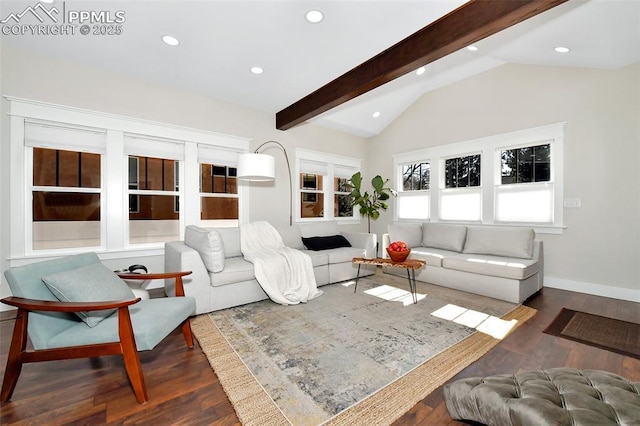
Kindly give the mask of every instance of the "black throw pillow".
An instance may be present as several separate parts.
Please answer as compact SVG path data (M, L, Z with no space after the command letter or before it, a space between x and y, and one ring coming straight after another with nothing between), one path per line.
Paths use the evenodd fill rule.
M351 247L351 245L345 237L341 235L334 235L332 236L322 236L314 237L302 238L303 243L309 250L316 251L324 250L343 247Z

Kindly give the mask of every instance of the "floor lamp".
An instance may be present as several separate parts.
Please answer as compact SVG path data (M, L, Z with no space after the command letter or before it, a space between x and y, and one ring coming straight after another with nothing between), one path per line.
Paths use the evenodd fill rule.
M238 179L250 181L270 181L275 179L275 160L273 156L262 154L260 150L264 151L272 147L279 147L284 154L288 170L289 184L289 193L290 227L292 224L292 181L290 163L285 147L279 142L271 140L263 143L252 153L240 154L238 159L237 176Z

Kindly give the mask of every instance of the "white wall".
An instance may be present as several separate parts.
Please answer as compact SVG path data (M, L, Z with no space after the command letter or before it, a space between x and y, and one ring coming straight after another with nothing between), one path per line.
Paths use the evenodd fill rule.
M173 88L159 85L70 62L2 46L0 65L0 86L2 95L6 95L121 115L249 138L253 139L252 147L271 139L279 141L287 148L290 158L294 159L294 148L299 147L342 154L355 157L362 157L366 142L361 138L307 124L283 132L275 129L275 114L258 111ZM260 184L251 183L250 210L251 220L267 220L277 226L287 224L289 219L288 196L289 191L284 156L276 150L268 150L276 159L277 177L275 182ZM8 237L10 228L8 191L10 180L8 175L9 121L7 116L8 103L2 99L0 171L0 270L5 271L9 266L9 250ZM137 258L115 259L110 255L107 263L116 267L126 266L132 263L145 263L152 266L155 271L162 267L162 259ZM10 294L3 276L0 297L4 297ZM365 229L364 221L361 226L350 228Z
M368 140L367 165L372 172L392 177L391 155L559 122L567 121L564 151L564 198L581 198L582 209L564 209L565 230L563 235L538 235L545 242L545 285L640 301L640 63L623 69L607 71L591 69L505 65L422 96L381 134ZM384 233L393 215L383 215L375 224L375 232Z

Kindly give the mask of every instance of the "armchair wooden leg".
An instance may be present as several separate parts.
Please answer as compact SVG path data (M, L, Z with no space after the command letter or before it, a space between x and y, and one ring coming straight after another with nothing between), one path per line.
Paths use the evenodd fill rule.
M18 309L17 316L15 323L9 352L1 391L0 396L0 400L4 402L8 401L11 397L16 385L23 364L21 356L26 347L27 337L28 312Z
M129 313L127 307L118 309L119 321L119 333L122 350L122 354L124 361L126 371L138 403L148 402L148 398L141 365L138 354Z
M193 348L194 345L192 331L190 325L190 321L188 317L184 322L182 326L183 335L185 339L186 343L189 348Z

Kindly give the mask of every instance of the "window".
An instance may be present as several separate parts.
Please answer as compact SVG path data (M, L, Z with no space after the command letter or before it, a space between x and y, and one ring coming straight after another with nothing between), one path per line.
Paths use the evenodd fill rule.
M184 157L184 145L176 141L152 138L142 135L127 134L124 139L125 151L128 155L128 170L126 174L128 178L128 198L129 202L128 211L128 243L133 245L163 242L180 239L180 217L179 206L180 188L176 186L179 181L179 163Z
M101 245L100 231L101 201L101 154L33 147L32 213L33 223L33 249L38 250L52 248L92 247ZM66 236L57 231L65 229ZM74 227L78 232L68 232Z
M550 157L550 144L531 146L512 149L501 150L501 184L507 184L537 182L546 182L550 181L551 162Z
M480 186L481 155L472 155L468 156L446 159L445 162L445 188L456 188Z
M231 215L236 226L248 207L241 201L246 188L236 183L235 170L238 155L250 147L246 139L107 114L7 97L11 105L10 128L10 199L19 201L8 206L12 227L9 237L11 257L17 259L36 255L41 256L77 253L87 251L110 252L109 259L131 257L130 249L135 249L136 256L162 255L164 241L181 239L186 224L207 225L209 221L201 220L200 209L204 205L206 218L212 209L200 202L203 197L220 197L225 204L222 210L213 209L217 217ZM209 180L214 186L201 197L198 187L202 164L209 165ZM212 220L217 224L226 220ZM50 121L50 117L56 117L56 122Z
M500 180L496 183L495 194L496 206L495 219L499 222L515 223L520 222L549 224L553 222L553 184L551 180L551 143L498 150L500 158Z
M201 221L205 222L212 226L221 224L209 221L232 221L236 224L239 217L238 189L237 180L237 168L228 166L209 164L200 164Z
M480 186L481 182L481 154L474 154L444 159L444 185L440 192L440 219L448 221L481 221L482 201Z
M238 226L240 215L240 201L237 174L237 152L216 149L209 146L199 145L198 150L199 174L200 220L201 225L221 227L226 226Z
M297 183L297 217L301 220L330 220L334 219L347 220L356 220L355 211L351 204L350 187L348 182L352 175L360 169L360 160L342 156L300 149L296 149L296 166L298 178Z
M38 122L26 122L24 126L24 143L31 169L29 186L30 200L28 219L30 228L27 233L31 250L38 251L54 249L70 249L84 247L100 247L103 243L103 235L101 223L102 177L102 155L105 143L105 133L93 129L64 127Z
M349 178L345 177L334 177L334 217L353 217L354 213L354 209L352 203L351 191L349 183Z
M300 207L300 218L320 218L324 217L324 204L323 181L323 176L314 174L304 173L300 173L301 200Z
M532 227L539 233L563 233L563 185L562 181L564 122L472 140L429 148L424 150L394 155L395 187L399 192L394 215L395 220L423 220L461 222L494 225L520 225Z
M429 206L430 200L430 179L431 165L427 160L421 162L400 165L401 173L401 187L398 191L397 204L398 218L403 219L416 219L427 220L430 216Z
M178 161L160 158L129 156L129 176L136 175L137 189L131 189L131 182L129 188L129 240L132 244L162 241L168 241L179 237L179 211L176 213L176 208L179 204L179 188L175 188L176 176L178 169Z

